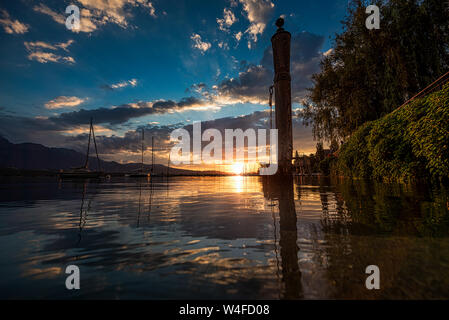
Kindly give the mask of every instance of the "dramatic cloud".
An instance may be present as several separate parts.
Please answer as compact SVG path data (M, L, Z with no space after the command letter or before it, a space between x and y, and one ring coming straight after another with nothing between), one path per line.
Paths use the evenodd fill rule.
M67 52L68 52L68 48L73 42L74 44L74 40L69 40L66 42L59 43L52 45L52 44L41 41L31 42L24 42L24 44L28 51L32 51L42 49L55 50L62 49Z
M156 18L157 17L155 8L154 7L152 3L148 1L146 5L149 11L149 13L152 17ZM166 15L166 13L164 10L163 14Z
M215 91L210 93L218 103L234 103L239 102L268 103L268 89L272 85L274 75L272 50L271 46L265 50L264 55L261 61L258 65L248 64L242 60L241 65L241 71L238 77L225 80L218 84ZM319 71L319 65L323 55L320 50L324 42L324 37L305 32L292 36L291 49L292 101L300 103L307 93L307 88L311 87L311 76Z
M72 64L75 63L75 59L73 57L66 55L60 55L56 53L41 51L44 50L48 50L55 51L61 49L66 52L68 52L68 47L75 41L69 40L66 42L52 44L41 41L31 42L24 42L24 44L28 52L29 52L28 59L37 61L41 63L53 62L56 63L68 63Z
M217 22L219 26L219 29L223 31L229 31L229 29L237 20L235 16L231 10L226 8L225 7L223 14L223 18L221 19L217 18Z
M208 42L203 41L201 40L201 36L198 34L195 33L190 36L190 39L194 40L193 41L193 47L201 51L202 55L203 54L213 46Z
M207 121L201 122L201 128L203 132L208 129L213 128L219 130L224 138L226 129L240 129L244 130L251 129L269 129L269 113L264 111L258 111L250 114L238 117L228 117ZM140 129L129 131L122 137L112 136L101 136L98 138L100 150L102 154L106 154L113 155L118 154L121 158L130 152L136 153L131 159L138 162L138 152L140 151L141 137ZM170 126L159 126L147 125L145 128L146 146L150 145L152 135L154 138L156 147L156 158L160 161L164 158L164 164L167 159L169 151L174 144L170 139L170 133L175 129L181 127L185 129L193 136L193 125L182 126L178 125ZM305 126L298 120L294 119L292 128L293 132L294 149L306 154L314 152L315 146L311 129ZM87 134L81 140L80 150L84 146L87 139ZM210 143L203 140L202 147ZM190 169L187 165L186 169Z
M72 29L73 32L86 32L88 33L96 30L98 26L94 22L94 18L88 9L80 9L80 29ZM67 16L61 13L58 13L51 9L47 5L41 4L34 6L33 10L40 13L50 16L54 21L65 26Z
M40 143L50 146L61 146L83 151L87 140L88 126L91 118L93 118L97 135L97 141L100 145L102 154L108 154L116 160L126 160L135 149L131 141L139 143L140 133L129 132L123 137L118 137L113 134L134 124L127 121L149 115L182 112L189 110L215 110L217 106L206 101L193 97L186 97L177 102L169 100L162 100L151 102L143 102L132 103L110 108L102 108L90 110L81 109L76 111L62 113L52 116L44 116L28 117L10 114L1 110L0 125L0 135L14 142L29 142ZM167 148L171 145L169 139L170 131L183 126L183 124L160 126L153 121L149 121L146 127L155 132L158 145ZM74 107L87 100L75 97L65 97L61 96L50 101L46 104L46 108L53 109L68 107ZM125 153L117 154L118 149Z
M133 16L128 9L135 7L143 7L149 15L153 17L157 17L155 9L151 1L143 0L118 0L108 1L86 0L77 0L74 4L80 7L80 29L73 29L72 32L93 32L100 26L102 26L108 23L112 23L126 29L129 25L128 19ZM64 14L56 12L44 4L40 4L33 8L35 11L52 17L55 22L65 25L66 17Z
M225 129L240 129L244 130L252 128L253 129L269 129L269 111L257 111L250 114L234 117L227 117L206 121L201 122L201 127L202 131L206 130L211 128L216 129L221 132L224 138L225 133ZM192 134L193 127L192 123L187 125L183 127Z
M51 118L29 118L8 116L0 119L0 127L5 129L8 135L4 136L9 139L13 138L13 142L38 142L50 146L63 146L79 150L84 152L89 130L88 124L89 120L84 123L68 124L67 121L63 121L57 117ZM105 119L99 119L98 117L94 119L95 123L96 140L101 154L107 154L114 155L119 152L140 152L141 140L141 128L145 129L146 146L151 143L151 137L155 137L155 142L159 150L164 150L168 151L173 144L170 140L170 133L177 128L183 128L192 133L192 125L175 124L173 125L157 125L149 123L148 124L126 132L123 136L118 136L100 124ZM237 117L228 117L202 122L202 131L211 128L217 129L224 135L224 129L235 129L240 128L244 130L251 128L266 128L268 112L256 112L251 114ZM0 137L4 132L0 131ZM68 119L67 115L64 120Z
M237 41L240 41L243 35L244 34L240 31L241 32L236 33L234 36Z
M119 0L109 1L87 0L77 0L83 7L89 10L90 16L100 23L104 23L109 22L114 23L122 27L127 27L128 25L127 17L131 16L129 12L126 11L127 7L135 7L139 6L145 9L151 16L156 17L155 10L153 5L150 1L144 0Z
M39 51L35 51L37 52L32 52L28 55L28 59L37 61L41 63L53 62L56 63L68 63L72 64L76 62L75 61L73 57L67 56L66 57L51 53Z
M73 42L74 44L74 40L68 40L67 42L59 43L55 45L58 48L60 48L67 52L68 52L68 48Z
M273 77L273 72L261 65L249 65L246 70L240 73L238 78L233 78L225 80L218 85L217 90L216 100L222 103L236 103L240 102L245 103L266 103L268 99L268 88L271 86Z
M111 125L116 125L126 123L129 119L137 118L153 114L162 114L187 111L188 110L205 110L216 109L217 106L194 97L186 97L177 102L170 100L161 100L153 102L147 102L143 101L135 103L126 104L111 108L102 108L90 110L83 109L76 111L61 114L55 117L48 118L53 122L67 126L79 125L89 123L91 117L94 119L96 123L101 124L105 123Z
M124 88L129 86L133 87L137 86L138 81L136 80L138 79L133 79L125 81L124 81L109 85L103 85L102 88L108 90L114 90Z
M88 137L88 128L87 123L83 124L69 125L51 118L30 118L11 116L0 117L0 134L13 142L32 142L41 143L48 146L52 146L70 148L84 153ZM145 144L148 149L151 144L151 137L154 137L156 149L156 158L159 162L164 158L164 164L167 160L169 151L174 144L170 139L170 133L177 128L184 128L192 134L192 125L175 124L171 125L159 125L151 123L126 132L122 136L117 136L106 127L99 125L95 118L96 139L100 154L106 159L120 161L138 161L141 144L141 128L145 129ZM220 131L224 137L224 129L269 129L269 111L257 111L251 114L235 117L228 117L202 122L201 127L203 132L207 129L214 128ZM293 123L293 129L294 149L302 153L309 153L314 151L315 145L312 134L311 129L302 125L300 119L294 118ZM204 141L203 146L208 143Z
M120 154L120 159L115 158L114 160L127 160L125 156L129 153L141 153L141 130L145 129L145 138L144 143L148 150L151 145L151 139L154 138L156 157L160 156L161 150L164 155L168 155L168 151L172 144L170 141L170 133L175 129L180 127L180 125L166 126L161 126L149 124L148 125L132 130L126 132L123 136L111 135L108 136L99 134L97 136L97 143L101 154L108 155ZM74 143L79 145L79 149L83 150L88 137L86 134L68 137L66 141L70 144ZM134 156L134 162L136 159Z
M193 47L196 48L201 51L202 54L206 53L205 52L211 48L211 43L205 42L203 42L200 35L198 34L192 34L191 39L194 42Z
M69 136L87 132L86 127L90 122L92 117L96 127L102 128L103 133L108 131L112 133L130 120L153 114L164 114L178 112L183 112L189 110L205 110L216 109L217 106L194 97L186 97L177 102L169 100L162 100L151 102L141 102L126 104L117 107L107 108L101 108L89 110L82 109L74 111L61 113L57 115L46 117L39 116L34 118L28 117L18 116L4 112L0 118L0 136L3 136L15 142L34 142L41 143L52 146L64 145ZM46 107L50 109L54 109L66 107L74 107L87 100L75 97L58 97L47 103Z
M269 20L274 12L274 4L269 0L240 0L244 10L250 23L250 25L245 32L249 34L250 38L256 43L259 35L263 33Z
M60 24L64 24L65 25L66 18L62 13L58 13L54 11L47 6L43 4L40 4L33 7L34 12L35 11L49 16L53 18L54 21Z
M23 34L27 32L29 27L29 26L23 23L18 20L12 20L10 16L6 10L0 9L0 24L3 28L6 33L11 34Z
M44 106L48 109L53 109L68 108L75 107L85 102L88 99L84 99L73 96L71 97L64 96L61 96L49 101Z

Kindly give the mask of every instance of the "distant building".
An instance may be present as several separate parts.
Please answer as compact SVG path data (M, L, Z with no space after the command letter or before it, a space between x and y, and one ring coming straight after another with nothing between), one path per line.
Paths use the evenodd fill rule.
M297 153L296 155L293 159L293 170L295 174L300 175L310 175L313 173L313 169L312 158L304 155L300 156Z
M293 170L294 174L301 175L310 175L318 173L316 169L317 167L317 155L312 154L308 156L304 155L299 156L298 151L293 158ZM322 153L320 156L324 159L333 155L330 149L322 149Z

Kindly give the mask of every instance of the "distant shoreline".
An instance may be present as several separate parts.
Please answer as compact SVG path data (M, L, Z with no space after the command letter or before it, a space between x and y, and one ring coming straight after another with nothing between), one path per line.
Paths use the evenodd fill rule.
M7 168L0 168L0 177L56 177L59 175L59 171L47 170L31 170L27 169ZM233 174L223 173L203 173L196 171L191 172L193 173L188 173L170 174L169 177L195 176L234 176ZM123 172L107 172L104 174L113 177L125 177L127 173ZM167 177L167 174L153 174L154 177ZM254 176L258 174L248 174L245 176Z
M32 170L28 169L6 168L0 168L0 177L57 177L60 172L53 170ZM165 174L153 174L153 177L218 177L241 176L261 176L256 173L249 173L241 175L238 175L230 173L215 173L207 172L203 173L200 171L191 171L191 173L175 173L168 176ZM116 177L125 177L130 173L124 172L105 172L105 176ZM303 175L306 177L331 177L318 173L310 175ZM293 177L302 175L291 174Z

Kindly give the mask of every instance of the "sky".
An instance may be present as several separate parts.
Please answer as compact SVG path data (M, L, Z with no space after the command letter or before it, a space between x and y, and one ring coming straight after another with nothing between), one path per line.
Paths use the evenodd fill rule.
M261 0L100 0L40 1L24 0L10 1L0 0L0 135L15 143L31 142L53 147L67 147L84 152L89 130L89 119L93 117L101 158L123 162L139 161L140 129L145 129L145 144L148 148L153 135L156 143L156 161L165 163L170 145L168 141L170 132L176 128L188 127L195 121L202 121L210 128L255 128L267 125L268 91L273 79L272 55L270 39L276 30L274 23L281 15L285 20L285 29L292 34L291 55L292 91L293 109L297 111L312 84L309 78L319 70L320 59L331 50L333 36L342 29L340 21L344 18L348 0L317 0L313 1ZM315 144L310 127L303 127L302 120L294 118L293 123L294 149L302 153L314 152ZM72 4L80 9L81 18L79 30L71 30L66 27L66 7Z

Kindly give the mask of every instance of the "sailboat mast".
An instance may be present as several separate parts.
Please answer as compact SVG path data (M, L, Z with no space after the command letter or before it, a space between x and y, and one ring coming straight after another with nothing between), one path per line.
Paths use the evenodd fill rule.
M86 170L88 167L89 155L90 149L90 145L92 129L92 117L90 120L90 126L89 135L87 151L85 164L84 167Z
M95 135L94 130L94 129L92 121L92 117L91 120L91 128L92 136L94 143L96 154L98 167L98 171L101 171L100 161L98 153L98 149L97 147Z
M142 128L142 145L141 147L142 151L141 149L142 153L141 166L141 170L143 173L144 161L144 128Z

